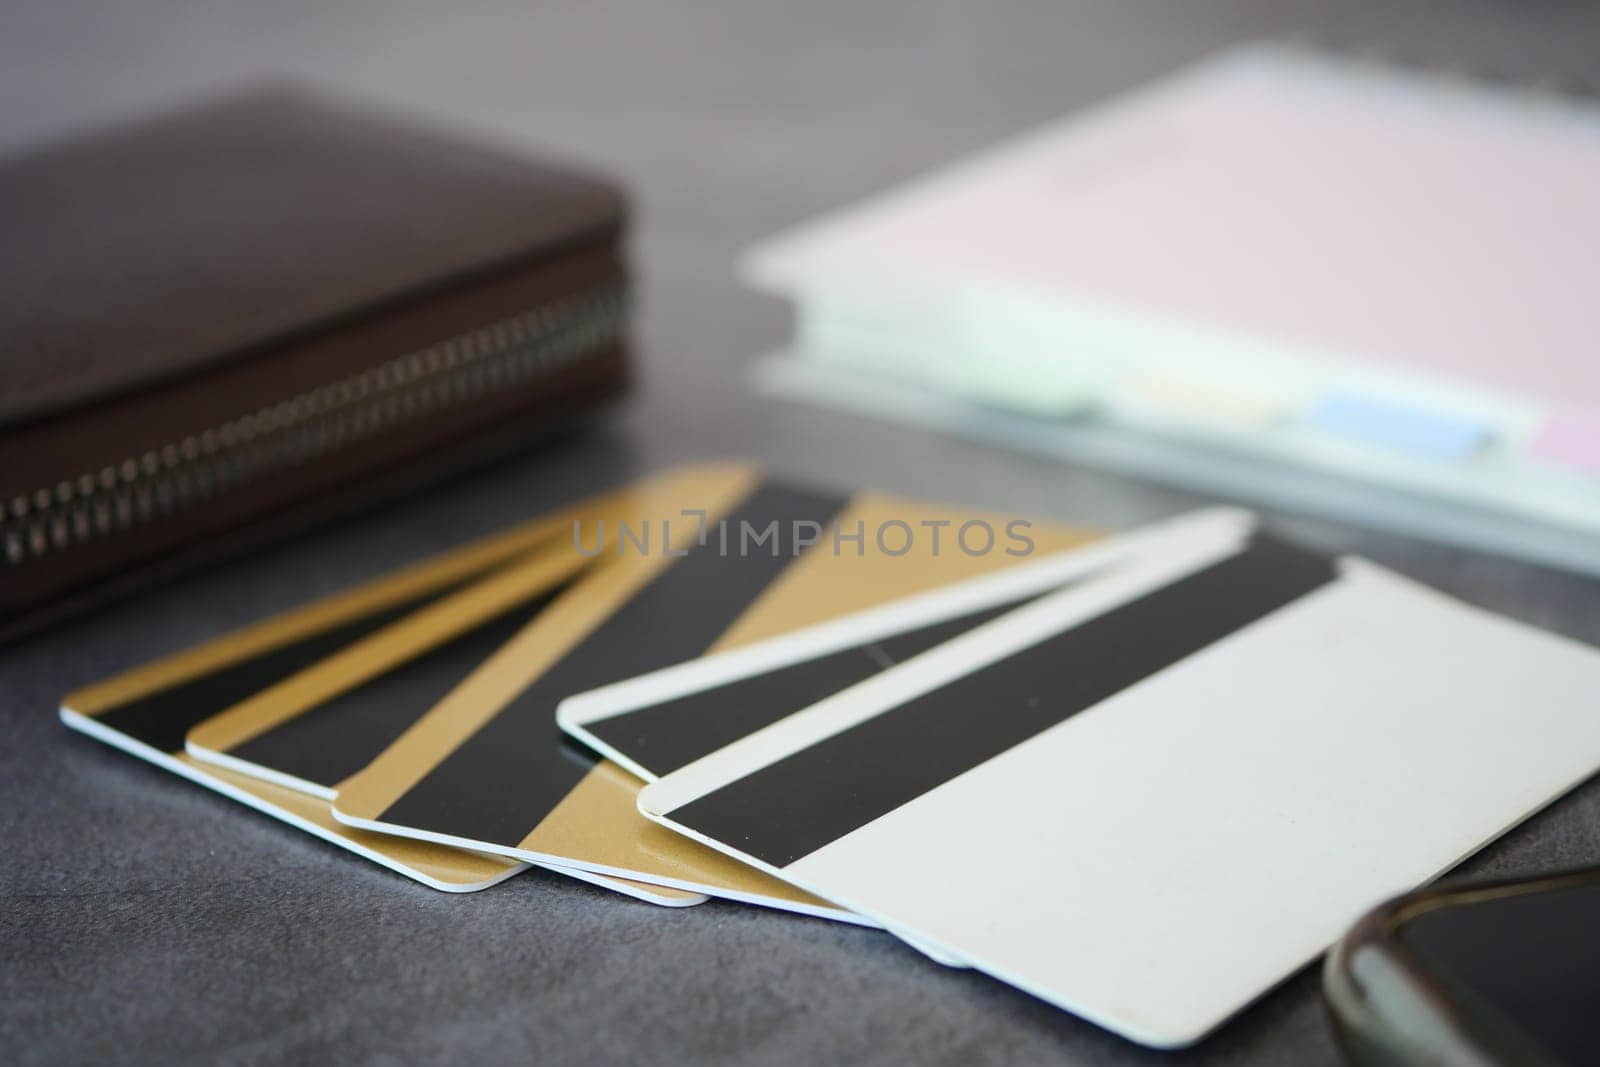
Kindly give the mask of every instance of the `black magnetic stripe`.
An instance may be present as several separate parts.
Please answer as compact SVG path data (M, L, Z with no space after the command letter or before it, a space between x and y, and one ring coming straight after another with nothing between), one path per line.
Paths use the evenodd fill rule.
M675 810L672 820L777 867L786 866L1155 673L1334 580L1332 560L1262 538L1242 552L1059 633L781 759Z
M407 614L458 588L459 584L430 591L384 609L314 633L145 696L93 717L99 723L167 754L183 751L187 732L205 720L392 623Z
M750 733L866 679L893 664L915 656L1026 602L1026 598L905 632L621 714L588 725L589 732L652 773L662 777Z
M763 548L738 552L740 523L762 530L771 522L813 521L826 528L847 500L775 485L762 485L727 517L729 554L723 555L714 526L707 541L665 567L654 579L382 813L381 821L486 843L516 846L587 773L565 753L553 711L563 697L701 655L792 561L786 526L778 556Z
M230 755L256 765L331 788L363 768L476 667L513 636L553 598L553 593L529 598L402 665L262 733L231 750Z

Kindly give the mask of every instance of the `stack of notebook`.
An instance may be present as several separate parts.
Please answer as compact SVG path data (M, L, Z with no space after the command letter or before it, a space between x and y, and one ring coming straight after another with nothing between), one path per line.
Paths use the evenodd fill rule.
M738 463L680 468L587 500L66 696L65 723L438 890L479 891L534 865L658 905L683 907L714 898L880 928L943 965L969 966L1144 1044L1194 1042L1316 955L1369 905L1433 877L1600 767L1599 651L1474 609L1359 559L1330 557L1277 540L1245 512L1210 509L1116 536L868 491L838 492L786 484Z
M745 279L796 303L796 333L790 350L763 366L763 382L781 391L1247 498L1319 512L1600 573L1600 373L1592 356L1592 278L1600 262L1600 108L1591 100L1279 47L1245 47L765 241L744 259Z

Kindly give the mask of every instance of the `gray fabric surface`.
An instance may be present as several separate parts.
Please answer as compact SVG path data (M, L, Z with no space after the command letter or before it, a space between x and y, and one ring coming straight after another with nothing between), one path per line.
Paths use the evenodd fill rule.
M728 268L735 251L772 229L1154 75L1238 37L1304 32L1442 61L1462 57L1523 78L1600 76L1600 12L1572 4L1103 3L891 4L825 13L815 5L423 4L332 2L108 5L45 1L0 7L0 149L262 75L306 76L530 145L550 146L627 176L640 198L642 392L624 411L580 439L1 652L0 1059L8 1063L171 1060L402 1062L470 1056L478 1062L1000 1062L1333 1063L1338 1058L1308 969L1196 1049L1176 1056L1146 1052L977 974L940 970L884 934L727 904L664 911L537 871L474 897L438 895L61 728L53 709L70 689L352 582L561 500L682 459L751 455L787 475L838 486L859 484L1007 510L1122 526L1196 504L1184 493L754 398L739 380L746 359L783 338L785 309L737 289ZM1476 603L1600 644L1600 581L1293 518L1280 528L1326 547L1358 551ZM1590 783L1468 862L1471 874L1541 871L1600 859L1600 787Z

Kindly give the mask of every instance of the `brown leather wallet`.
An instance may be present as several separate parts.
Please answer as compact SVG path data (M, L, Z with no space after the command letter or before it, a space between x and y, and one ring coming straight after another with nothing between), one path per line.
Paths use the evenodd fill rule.
M625 379L624 198L612 185L300 91L270 88L48 147L0 164L0 640L198 562L218 558L536 440L622 389Z

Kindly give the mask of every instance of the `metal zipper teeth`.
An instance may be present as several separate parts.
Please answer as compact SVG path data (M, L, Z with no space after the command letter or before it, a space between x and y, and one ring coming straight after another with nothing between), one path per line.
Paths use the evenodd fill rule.
M489 392L516 387L579 361L620 337L625 298L619 286L533 310L433 345L108 466L10 500L0 524L0 539L9 568L153 521L253 481L475 399Z

